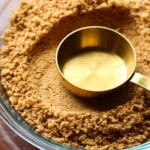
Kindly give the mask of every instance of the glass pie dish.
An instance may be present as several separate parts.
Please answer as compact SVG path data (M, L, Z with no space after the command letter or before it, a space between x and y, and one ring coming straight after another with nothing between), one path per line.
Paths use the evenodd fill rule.
M36 133L32 127L25 122L23 118L19 115L11 105L8 97L5 90L4 89L0 83L0 96L1 94L0 103L0 116L2 119L9 127L10 128L22 138L36 147L40 149L47 150L67 150L76 149L74 148L66 147L62 145L46 139L41 136L40 134ZM4 30L8 25L8 20L7 16L9 16L12 10L12 9L16 7L18 3L18 0L10 0L12 1L6 0L5 4L9 2L9 6L12 6L13 4L13 7L9 7L6 11L6 8L4 11L4 5L1 4L2 2L1 0L0 4L0 13L1 13L0 17L0 21L2 25L0 28L0 35L2 34ZM150 148L150 141L148 141L146 142L133 148L129 148L125 150L149 150ZM2 46L2 41L1 44ZM2 23L3 21L3 25Z

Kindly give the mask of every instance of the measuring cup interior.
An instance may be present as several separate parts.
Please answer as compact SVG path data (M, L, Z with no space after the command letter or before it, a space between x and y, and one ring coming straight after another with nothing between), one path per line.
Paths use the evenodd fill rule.
M109 76L108 77L108 81L111 86L99 88L96 86L90 89L87 88L86 81L84 83L85 86L76 85L75 83L70 80L71 83L80 88L82 88L86 90L95 90L93 91L107 90L115 88L119 86L128 80L132 75L134 71L136 63L136 58L134 50L128 39L121 34L109 28L99 27L90 28L86 28L77 30L71 33L63 39L58 48L57 55L58 63L60 70L65 79L68 80L64 72L64 68L65 68L67 63L76 59L77 62L74 67L72 64L71 69L75 71L76 65L81 66L82 60L81 60L76 57L80 56L84 56L88 59L86 64L90 66L89 61L94 62L95 57L93 55L97 55L99 60L102 60L98 65L105 69L102 71L106 73L105 75L103 72L103 77L99 77L101 78ZM118 80L117 84L112 84L115 82L110 78L111 74L117 75L115 79L113 80ZM105 81L104 81L103 86L107 82ZM86 56L85 55L89 54L91 56ZM95 77L94 75L94 79L98 81ZM89 79L88 78L84 80L91 80ZM81 72L83 69L80 68ZM102 83L103 80L99 81ZM75 75L78 76L78 74ZM74 78L76 77L71 77Z

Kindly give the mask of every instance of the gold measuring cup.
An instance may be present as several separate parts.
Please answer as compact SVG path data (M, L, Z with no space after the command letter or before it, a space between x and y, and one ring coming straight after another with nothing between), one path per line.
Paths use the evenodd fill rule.
M128 81L130 81L145 88L145 89L150 90L150 77L145 76L139 73L135 73L136 61L136 54L134 48L130 42L125 36L114 30L110 28L99 26L87 26L89 27L84 27L76 30L67 35L59 44L56 53L56 63L58 71L61 77L62 81L66 88L67 88L73 93L79 96L86 97L91 97L112 92L124 84Z

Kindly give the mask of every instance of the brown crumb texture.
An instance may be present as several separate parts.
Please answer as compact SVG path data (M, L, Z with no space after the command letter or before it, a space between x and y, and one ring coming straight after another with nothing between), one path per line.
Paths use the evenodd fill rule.
M80 27L91 25L100 25L110 27L117 30L122 33L131 41L135 48L137 55L137 64L136 71L140 72L150 77L150 4L149 0L83 0L29 0L31 1L22 0L19 6L10 18L10 26L5 32L2 37L4 44L1 49L1 54L0 65L2 69L1 74L1 80L2 84L6 90L12 105L29 124L39 133L45 138L61 143L68 146L79 147L83 147L88 150L105 150L122 149L126 147L131 147L147 141L150 137L150 96L149 92L135 85L131 84L126 85L116 94L110 97L98 98L91 100L79 98L71 94L64 87L60 81L55 62L55 54L57 46L61 39L68 33Z

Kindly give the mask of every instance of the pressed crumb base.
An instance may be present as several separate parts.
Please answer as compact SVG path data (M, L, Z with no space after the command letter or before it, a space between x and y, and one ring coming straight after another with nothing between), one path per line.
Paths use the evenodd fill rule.
M2 48L1 66L3 69L1 73L2 79L2 83L6 90L11 102L14 107L36 131L45 137L69 146L80 147L84 147L91 150L102 149L122 149L125 147L129 147L140 144L150 138L150 95L148 91L129 83L117 92L112 95L91 99L82 99L71 94L62 84L59 78L55 62L55 54L57 46L61 39L68 33L80 27L91 25L98 25L107 26L117 30L129 38L136 49L137 57L137 65L136 70L150 77L150 61L149 57L150 53L150 26L150 0L134 1L134 0L123 2L113 0L103 1L80 1L76 0L72 1L58 0L46 1L40 0L32 0L30 1L22 1L19 8L15 12L10 20L11 24L3 36L5 44Z

